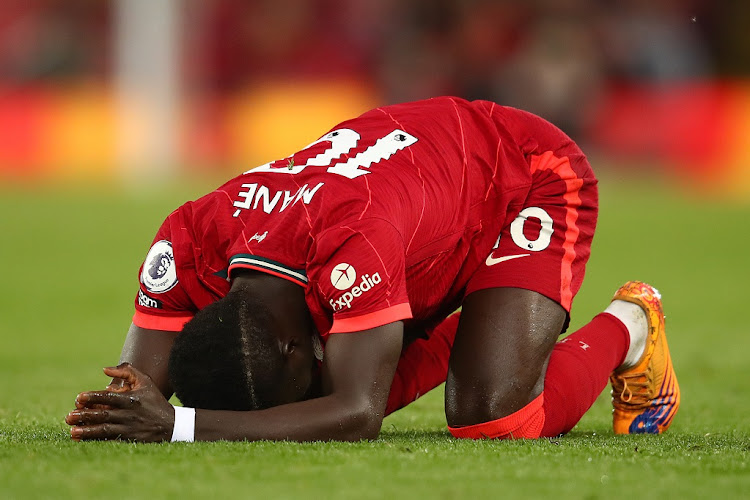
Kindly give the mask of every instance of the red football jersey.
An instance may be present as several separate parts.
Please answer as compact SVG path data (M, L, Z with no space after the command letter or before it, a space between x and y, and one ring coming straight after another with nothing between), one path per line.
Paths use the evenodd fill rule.
M249 268L285 278L305 288L307 305L323 339L331 333L360 331L399 320L420 328L432 328L461 304L468 281L493 248L501 229L517 216L533 182L529 167L508 124L527 113L488 102L445 97L378 108L342 123L298 153L248 171L197 200L185 204L170 215L159 230L141 271L141 289L136 300L135 324L147 328L178 330L195 312L228 292L231 274L237 268Z
M583 153L563 132L537 116L490 102L446 97L379 108L342 123L298 153L243 173L209 194L174 211L163 223L141 268L134 323L142 328L178 331L200 309L229 293L231 274L242 267L272 274L302 286L311 315L323 341L332 333L360 331L403 319L406 332L426 332L427 337L412 342L402 353L389 396L387 413L398 409L444 381L459 316L445 317L458 307L467 293L490 287L516 287L536 291L559 303L567 312L582 282L598 214L596 180Z

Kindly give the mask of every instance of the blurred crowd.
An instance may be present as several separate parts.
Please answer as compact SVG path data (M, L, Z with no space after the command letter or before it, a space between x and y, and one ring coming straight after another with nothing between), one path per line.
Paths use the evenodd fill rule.
M570 87L586 93L601 78L664 80L705 76L710 73L747 74L750 39L743 21L749 19L750 3L737 1L683 0L256 0L185 0L177 3L182 7L185 67L194 81L221 91L243 85L255 78L320 76L330 74L353 74L376 80L389 100L401 100L447 92L474 97L516 96L529 100L524 94L544 94L549 102L560 100L551 94L569 92ZM106 76L110 68L111 38L115 3L92 0L3 0L0 10L0 78L4 83L87 75Z
M644 82L655 85L712 78L741 78L750 75L750 2L697 0L171 0L179 12L181 77L186 93L200 96L227 95L257 83L342 79L362 81L374 88L381 103L397 102L448 94L474 99L484 98L527 109L556 123L573 136L586 125L599 97L615 84ZM118 2L146 0L3 0L0 4L0 93L32 84L45 85L81 79L109 83L113 80Z

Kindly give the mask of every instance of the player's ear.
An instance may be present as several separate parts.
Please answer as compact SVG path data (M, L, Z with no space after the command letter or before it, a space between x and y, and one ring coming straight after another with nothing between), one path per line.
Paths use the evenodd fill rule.
M281 353L285 359L292 355L295 351L298 345L298 340L294 337L289 337L291 338L281 339Z
M310 344L310 339L303 338L304 334L295 333L283 336L279 339L279 343L282 356L287 360L290 356L302 354L305 350L304 347L308 344Z
M310 356L314 356L312 346L312 341L308 334L300 333L296 333L279 339L279 344L282 356L287 361L291 359L300 360L306 360Z

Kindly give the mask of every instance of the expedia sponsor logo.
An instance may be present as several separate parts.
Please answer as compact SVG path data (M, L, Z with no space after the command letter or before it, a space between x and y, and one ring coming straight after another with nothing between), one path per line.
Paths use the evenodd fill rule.
M351 308L351 304L354 299L366 293L382 282L380 275L376 272L371 276L368 274L363 275L359 284L353 287L344 293L338 298L336 300L332 299L329 302L334 312L339 311L345 308Z
M356 279L357 275L356 271L353 266L347 263L341 263L336 265L333 269L330 277L332 285L339 290L347 290L353 285Z
M158 300L151 297L146 294L141 290L139 290L137 299L138 305L142 307L158 309L162 309L162 303Z
M144 263L141 275L141 281L149 292L154 293L163 293L174 287L178 282L171 241L161 240L154 244L148 253Z

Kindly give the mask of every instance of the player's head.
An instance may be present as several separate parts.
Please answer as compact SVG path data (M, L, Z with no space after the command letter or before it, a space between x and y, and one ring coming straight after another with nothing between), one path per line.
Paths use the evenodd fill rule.
M313 353L309 332L288 332L275 319L263 301L255 299L242 288L233 290L224 298L199 311L176 338L170 354L169 367L169 378L176 395L185 406L209 409L244 410L261 409L302 399L310 385Z

